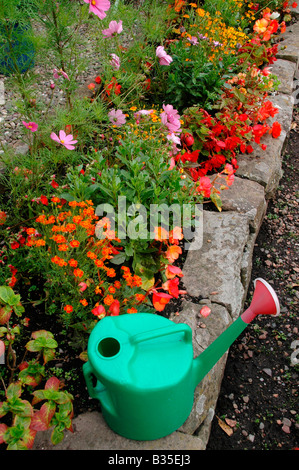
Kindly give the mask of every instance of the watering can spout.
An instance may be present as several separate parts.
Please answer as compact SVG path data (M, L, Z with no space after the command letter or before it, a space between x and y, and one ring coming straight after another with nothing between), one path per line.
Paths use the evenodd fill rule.
M279 302L275 292L271 286L267 282L260 278L257 278L254 282L255 289L251 303L247 310L232 323L219 337L194 360L192 369L194 388L198 385L205 376L225 353L236 339L256 316L260 314L265 314L278 315L280 311Z

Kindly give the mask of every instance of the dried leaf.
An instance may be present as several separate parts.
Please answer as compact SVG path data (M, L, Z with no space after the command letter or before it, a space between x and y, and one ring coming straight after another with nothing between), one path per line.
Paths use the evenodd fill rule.
M231 436L233 433L233 429L217 416L216 415L218 422L218 424L228 436Z

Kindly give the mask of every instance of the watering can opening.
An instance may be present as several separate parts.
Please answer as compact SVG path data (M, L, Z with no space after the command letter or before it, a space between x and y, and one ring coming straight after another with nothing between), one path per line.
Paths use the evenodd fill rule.
M119 353L120 349L120 344L118 340L112 337L106 337L101 340L98 345L98 351L100 355L106 358L113 357L117 355Z

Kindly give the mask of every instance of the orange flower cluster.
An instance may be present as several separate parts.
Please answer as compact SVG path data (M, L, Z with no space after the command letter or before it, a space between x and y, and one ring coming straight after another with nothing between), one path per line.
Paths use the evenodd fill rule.
M68 210L61 211L63 201L56 197L51 199L53 210L52 214L41 214L35 221L44 227L37 230L31 226L25 230L28 236L26 245L29 247L44 246L47 250L51 264L63 268L63 273L54 270L52 276L58 276L59 280L58 285L63 286L64 281L74 285L74 292L68 292L72 297L72 305L67 302L63 309L66 314L76 314L76 311L94 304L90 311L99 319L107 315L118 315L124 307L127 313L136 313L137 309L133 307L146 298L140 293L136 294L142 283L141 277L131 273L129 267L122 267L124 281L117 280L111 281L118 275L115 269L109 265L109 262L118 251L112 243L114 241L120 242L115 233L111 228L110 220L106 217L99 219L95 212L92 201L72 201L68 203ZM101 237L98 237L97 229L102 229ZM132 294L128 295L128 288L132 289ZM50 205L44 210L52 210ZM124 298L124 288L128 298ZM45 233L42 239L40 232ZM103 305L98 302L99 296Z
M133 287L135 286L137 287L142 285L142 281L140 277L136 275L132 275L129 268L123 265L121 269L124 271L123 277L129 287Z
M174 227L174 229L169 232L161 227L155 227L154 231L155 235L155 240L160 241L162 246L163 242L167 247L164 256L167 260L165 271L165 275L167 280L161 287L168 292L160 292L155 288L151 289L153 294L152 301L154 306L157 311L161 312L172 298L178 298L179 294L186 292L184 291L179 291L179 277L183 276L181 269L172 265L179 257L182 251L178 241L183 239L183 234L180 227Z

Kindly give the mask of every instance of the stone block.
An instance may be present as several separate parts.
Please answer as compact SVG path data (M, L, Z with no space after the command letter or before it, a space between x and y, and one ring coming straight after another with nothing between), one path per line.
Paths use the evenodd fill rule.
M241 282L240 276L243 252L247 242L249 234L249 228L248 219L246 215L233 212L227 212L217 213L204 211L203 216L203 243L201 248L197 250L192 250L192 243L183 268L185 288L191 296L201 296L214 302L225 306L233 320L238 316L242 305L242 301L244 294L244 289Z
M294 78L297 68L295 63L288 60L279 59L271 65L271 72L280 80L280 84L278 88L278 93L292 94L294 87Z
M290 128L292 120L293 105L294 101L293 97L285 94L279 94L271 97L272 104L279 109L279 113L272 118L268 120L269 126L275 121L280 122L282 129L281 134L277 139L269 135L264 135L261 142L267 145L267 150L262 150L257 144L253 143L254 152L248 155L242 154L238 155L238 163L239 167L236 172L236 176L254 181L264 186L266 199L272 197L273 193L276 189L282 176L282 164L281 157Z
M205 444L201 441L200 437L187 435L184 433L176 431L168 436L163 438L151 441L138 441L130 440L116 434L109 428L100 412L95 411L82 414L73 420L74 433L66 431L63 441L55 446L52 445L50 440L51 430L40 432L36 436L33 450L99 450L118 451L125 450L142 451L147 450L151 451L166 450L175 452L177 450L205 450Z
M286 28L286 32L280 36L281 41L279 42L279 46L277 56L276 54L277 59L283 59L291 61L298 65L299 59L299 22L298 22L291 25Z
M241 178L235 177L233 185L229 187L221 192L222 206L222 211L234 211L247 215L252 232L257 232L259 229L265 214L267 206L264 187L256 182Z

